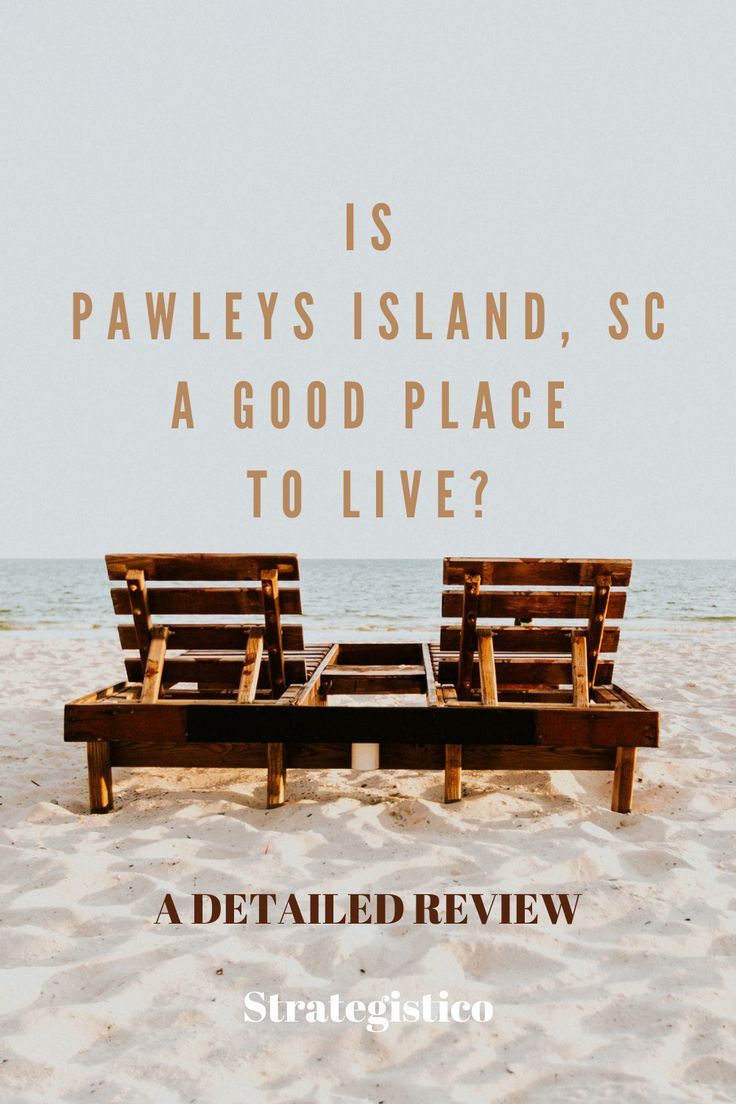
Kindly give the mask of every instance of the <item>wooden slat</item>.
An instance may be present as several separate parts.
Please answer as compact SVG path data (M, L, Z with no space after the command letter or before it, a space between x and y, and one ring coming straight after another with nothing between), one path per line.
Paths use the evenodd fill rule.
M140 700L141 704L153 704L159 696L164 670L168 631L167 626L154 626L151 633L151 641L146 661L142 684Z
M255 699L263 652L264 636L262 628L255 628L249 634L245 650L245 654L238 691L237 700L240 704L252 703Z
M378 711L375 706L339 706L326 709L302 708L298 710L277 701L255 703L245 709L233 701L185 703L164 700L151 705L103 700L96 704L66 706L64 716L65 740L73 741L102 739L114 742L152 739L235 743L308 741L348 744L359 742L375 743L379 722L381 743L435 743L543 745L553 747L609 747L658 746L658 714L648 710L592 706L584 710L565 705L537 708L502 704L492 707L460 703L453 707L427 709L425 704Z
M352 749L350 744L332 744L317 740L310 740L305 742L293 741L284 746L284 760L286 768L319 768L324 767L351 769Z
M595 682L598 664L601 652L606 620L611 600L611 575L601 575L597 576L586 639L588 680L592 686Z
M126 573L126 582L129 604L129 608L133 621L133 628L136 644L141 660L145 660L150 647L152 626L144 572L140 570L131 570Z
M481 696L482 705L498 705L497 683L493 639L491 633L481 628L478 632L479 673Z
M359 676L379 680L394 678L409 677L420 678L424 677L424 664L405 664L399 665L377 664L369 664L363 665L338 663L329 665L324 671L324 678L340 676L353 677Z
M569 658L555 657L535 658L496 656L495 663L498 688L509 686L559 686L572 684L571 662ZM208 683L213 686L236 687L239 683L243 659L237 654L210 656L205 654L200 656L167 656L165 671L165 683L186 682ZM307 667L304 656L285 655L285 668L287 683L304 682L307 677ZM440 682L449 682L456 677L457 659L440 655L437 666L437 676ZM128 679L133 682L141 681L143 674L142 666L137 655L124 658ZM605 659L598 666L597 676L601 686L611 682L614 665ZM344 685L350 677L361 678L366 689L360 692L371 693L381 680L366 673L365 676L347 676L343 681ZM423 676L408 675L404 681L414 688L405 692L424 693ZM269 662L264 655L259 682L259 688L270 688ZM476 690L481 686L477 658L473 665L472 685ZM388 688L398 692L398 681L391 686L393 676L389 675L384 678ZM338 680L342 677L338 669L333 677ZM308 655L316 656L317 652Z
M391 675L353 674L336 668L333 673L325 673L322 679L322 692L327 695L342 694L362 695L389 694L426 694L426 682L423 670L420 674L395 674Z
M455 683L458 696L462 701L471 698L473 659L477 644L477 633L476 629L479 610L480 575L465 575L463 591L457 596L461 598L461 625L458 663Z
M613 748L575 748L521 747L510 745L489 745L467 744L462 747L462 768L467 771L488 770L581 770L610 771L614 769L616 752ZM440 745L416 744L388 744L381 747L381 769L400 769L443 770L446 766L446 750ZM318 760L315 765L321 767L336 765Z
M140 687L131 685L126 682L120 682L95 691L91 692L73 700L69 705L77 705L90 704L94 702L98 702L112 698L118 699L123 698L138 698Z
M266 767L267 745L263 743L228 744L223 742L207 743L175 743L150 739L111 745L111 763L113 767L155 767L262 768ZM616 749L555 748L478 745L464 746L464 767L469 770L580 770L611 771L615 768ZM305 742L294 741L285 746L284 762L285 768L350 769L350 745L311 741ZM402 769L443 770L445 763L444 745L412 744L386 744L381 748L381 769Z
M275 569L261 572L262 597L265 621L265 644L268 652L272 697L279 697L285 689L287 684L285 671L280 619L282 599L280 595L278 573ZM284 613L288 611L284 603Z
M646 709L647 707L642 701L624 689L618 686L608 687L617 697L620 702L625 704L634 709Z
M522 689L504 687L499 692L499 703L545 704L550 702L560 704L570 702L570 691L566 689L554 689L550 688L536 689L520 688Z
M425 664L396 664L374 663L360 665L343 663L343 647L340 645L339 662L328 665L323 668L321 685L323 694L427 693ZM383 658L383 648L379 645L375 654Z
M581 632L575 632L572 638L572 658L571 671L573 690L573 706L580 708L587 707L589 703L589 690L586 651L587 646L586 635Z
M248 632L259 626L252 623L230 624L189 624L173 623L169 626L168 650L223 651L241 651L244 647ZM282 623L281 627L283 646L286 651L297 651L304 650L304 637L302 625L286 625ZM127 650L138 648L135 627L131 624L118 624L118 634L122 648Z
M572 685L571 659L563 657L530 658L524 657L495 656L495 667L498 686L551 686ZM440 682L447 682L455 677L458 662L451 656L440 656L437 668L437 677ZM598 666L597 677L601 683L610 682L613 674L613 665L611 661L603 660ZM480 677L477 659L473 664L471 684L474 689L480 688Z
M345 643L340 643L339 662L342 664L362 666L380 664L392 665L409 664L423 664L422 643L411 643L383 641L378 643L371 642Z
M555 626L515 626L493 625L488 627L493 631L494 651L496 655L507 653L544 653L562 655L569 655L573 629ZM440 632L440 648L444 651L455 651L459 650L460 630L459 625L442 625ZM602 654L615 653L618 649L620 630L618 626L612 627L606 626L600 650Z
M512 586L562 586L593 585L597 576L610 574L613 586L627 586L631 578L632 561L623 559L606 560L600 559L503 559L497 558L483 559L447 557L443 562L443 583L453 585L462 585L466 575L480 575L481 585Z
M648 719L634 711L622 711L605 707L590 706L587 710L559 707L540 710L536 716L536 735L539 743L551 746L591 747L600 746L658 746L658 716L653 713L646 715ZM640 719L642 727L637 731Z
M134 767L203 767L229 769L234 768L266 768L268 744L260 743L227 744L222 742L208 743L177 743L151 739L111 745L112 766ZM330 744L310 740L304 743L293 742L284 748L284 768L350 768L350 745Z
M235 687L239 685L243 661L241 656L235 654L226 656L212 657L183 656L167 657L165 668L165 683L170 684L180 682L208 684L213 687ZM291 657L287 655L285 662L286 682L304 682L307 676L305 660L300 657ZM125 664L128 677L130 681L141 681L143 672L140 660L136 657L126 657ZM259 689L271 689L269 664L264 656L259 676L258 685Z
M293 554L110 554L105 557L109 579L114 580L125 579L128 570L142 570L149 581L216 581L259 580L263 570L277 570L281 581L297 581L299 577L298 555Z
M340 646L336 644L330 647L314 671L297 696L295 706L312 706L318 704L320 699L324 702L324 696L321 690L322 674L327 667L336 663L340 650Z
M264 614L264 597L261 588L203 587L199 588L181 587L148 587L149 608L152 614L198 614L207 615ZM302 614L301 597L298 589L281 589L280 594L280 608L282 614ZM111 592L115 614L130 614L130 607L127 589L113 588Z
M111 766L168 767L182 767L261 768L266 766L266 744L191 743L162 740L150 737L127 742L118 742L111 745Z
M479 597L478 617L517 617L526 620L536 618L587 619L592 611L593 591L561 591L557 592L537 591L482 591ZM442 617L462 617L463 591L449 590L442 593ZM611 591L608 616L612 618L622 618L626 603L626 591Z

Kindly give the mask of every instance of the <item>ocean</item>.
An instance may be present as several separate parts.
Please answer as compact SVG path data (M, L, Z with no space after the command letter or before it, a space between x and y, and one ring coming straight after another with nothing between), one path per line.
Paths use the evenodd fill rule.
M434 640L439 634L442 566L440 560L301 560L303 619L307 640L393 638ZM15 560L0 560L0 631L71 637L114 636L117 619L112 611L105 568L102 560ZM736 560L716 561L642 560L635 562L624 624L625 635L683 632L729 637L736 629Z

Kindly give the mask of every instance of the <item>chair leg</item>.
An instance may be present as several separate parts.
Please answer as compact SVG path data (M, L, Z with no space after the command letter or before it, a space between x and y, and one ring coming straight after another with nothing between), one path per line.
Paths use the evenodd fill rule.
M462 792L462 745L445 744L445 803L453 803L461 800Z
M627 813L632 810L634 780L636 765L636 747L617 747L616 752L616 762L613 780L612 799L611 807L614 812Z
M284 757L284 743L267 743L267 808L273 808L283 806L285 799L285 780Z
M110 747L110 743L105 741L87 741L88 778L91 813L106 813L113 810L113 792Z

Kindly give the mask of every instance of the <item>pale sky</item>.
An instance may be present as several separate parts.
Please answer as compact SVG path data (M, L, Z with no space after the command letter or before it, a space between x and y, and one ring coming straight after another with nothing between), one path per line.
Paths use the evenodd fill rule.
M730 3L586 3L375 4L3 3L1 84L0 423L0 556L96 556L108 551L296 551L305 556L586 555L649 557L730 557L736 555L733 485L734 341L736 6ZM153 342L147 335L144 292L178 292L172 340ZM509 304L508 341L484 340L484 295L506 290ZM340 395L346 378L362 382L366 401L364 427L349 432L340 425ZM291 384L293 424L284 431L268 425L268 389L278 378ZM525 290L544 294L547 332L535 343L521 339ZM320 431L306 426L304 391L313 379L327 383L329 423ZM519 431L509 424L509 388L521 378L532 387L532 427ZM377 299L387 289L398 294L401 332L393 343L379 339ZM665 337L654 343L643 336L643 299L652 289L664 294ZM391 250L370 250L368 212L374 202L390 203ZM629 293L631 336L610 341L608 298L617 289ZM233 386L248 379L256 390L254 430L233 425ZM293 467L303 474L301 517L282 517L280 475ZM293 338L293 295L311 291L315 336L305 343ZM544 429L546 383L564 378L564 431ZM170 429L176 381L189 380L196 428ZM403 428L403 381L421 380L428 397L412 432ZM490 380L497 429L470 428L477 384ZM464 291L470 340L444 340L452 292ZM114 291L126 295L132 339L105 340ZM422 469L416 519L402 517L399 471ZM436 470L454 470L454 519L436 518ZM225 292L241 291L242 342L224 341ZM89 292L95 307L79 342L72 341L72 291ZM259 337L257 292L278 291L271 342ZM262 519L253 519L246 469L268 469ZM191 340L191 294L200 290L210 342ZM343 468L351 470L360 519L341 518ZM353 201L359 213L357 249L344 251L344 204ZM415 291L423 291L431 342L413 340ZM439 429L441 380L449 380L457 430ZM373 470L385 470L385 518L371 518ZM365 294L365 337L352 338L352 292ZM474 518L474 470L488 472L481 519Z

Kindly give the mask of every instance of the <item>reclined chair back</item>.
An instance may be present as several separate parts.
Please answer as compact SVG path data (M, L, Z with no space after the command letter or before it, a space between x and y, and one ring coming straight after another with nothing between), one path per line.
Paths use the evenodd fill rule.
M195 685L201 691L237 691L243 680L244 655L249 639L258 643L254 664L257 684L251 692L269 690L272 697L279 697L290 683L306 681L303 630L300 623L282 623L282 616L293 617L302 613L300 589L293 584L300 579L297 555L162 554L146 555L111 555L105 556L109 579L119 584L111 588L114 613L127 619L118 629L129 681L144 681L148 665L161 662L155 696L179 684ZM157 647L158 660L151 650L153 640L165 641Z
M444 559L442 615L446 620L441 629L438 675L439 683L453 683L461 701L477 698L481 682L478 658L478 635L491 636L496 685L509 701L535 691L546 692L574 688L573 655L575 638L580 642L576 676L583 672L586 702L588 690L611 683L621 627L609 623L623 617L626 601L626 587L630 581L632 564L630 560L566 559Z

